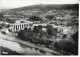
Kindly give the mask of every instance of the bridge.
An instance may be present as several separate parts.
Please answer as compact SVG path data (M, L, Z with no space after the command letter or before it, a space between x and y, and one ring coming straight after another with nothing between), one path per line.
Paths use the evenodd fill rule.
M15 31L24 30L25 27L30 28L31 28L33 23L31 22L28 22L24 23L18 23L10 24L10 28L8 29L10 29L14 32Z

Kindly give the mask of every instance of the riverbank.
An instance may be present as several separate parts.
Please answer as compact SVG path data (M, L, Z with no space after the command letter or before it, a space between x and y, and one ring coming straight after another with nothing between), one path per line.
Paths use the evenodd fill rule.
M6 35L0 33L1 36L2 34L3 37L0 36L0 43L1 41L0 46L6 47L12 50L22 54L29 55L33 55L31 54L36 55L47 55L45 54L51 55L60 54L58 51L52 50L45 47L35 45L35 44L24 41L21 40L14 37L10 37Z

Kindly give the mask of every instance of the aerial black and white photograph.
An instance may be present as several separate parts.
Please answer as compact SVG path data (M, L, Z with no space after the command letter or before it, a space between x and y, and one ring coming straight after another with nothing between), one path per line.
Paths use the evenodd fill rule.
M26 55L40 55L38 56L44 55L48 56L48 55L52 56L63 55L74 56L72 55L78 56L79 54L79 36L78 38L79 30L79 4L78 0L0 0L0 56L9 55Z

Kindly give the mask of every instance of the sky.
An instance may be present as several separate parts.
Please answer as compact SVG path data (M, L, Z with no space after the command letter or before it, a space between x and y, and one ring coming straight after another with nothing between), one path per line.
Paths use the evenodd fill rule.
M41 4L73 4L78 3L78 0L0 0L0 9L9 9L21 7L32 5Z

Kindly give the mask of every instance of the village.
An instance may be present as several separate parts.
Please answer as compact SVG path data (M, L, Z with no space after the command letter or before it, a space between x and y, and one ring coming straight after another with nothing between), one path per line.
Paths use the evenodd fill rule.
M52 9L54 8L50 9L48 6L48 9L44 9L44 8L37 9L33 8L34 9L29 8L28 10L28 8L24 9L26 8L13 9L4 11L0 11L0 40L1 44L0 42L1 52L2 50L1 54L4 55L9 55L7 54L12 55L12 54L21 55L77 55L78 53L78 27L79 23L78 16L78 10L74 9L64 9L66 8L60 9Z

